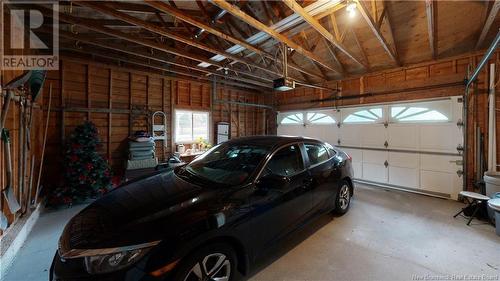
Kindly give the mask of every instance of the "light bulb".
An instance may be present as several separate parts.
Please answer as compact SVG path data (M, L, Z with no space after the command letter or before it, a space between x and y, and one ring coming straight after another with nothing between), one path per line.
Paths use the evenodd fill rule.
M354 2L349 2L346 7L346 10L349 16L349 17L353 18L356 14L356 3Z

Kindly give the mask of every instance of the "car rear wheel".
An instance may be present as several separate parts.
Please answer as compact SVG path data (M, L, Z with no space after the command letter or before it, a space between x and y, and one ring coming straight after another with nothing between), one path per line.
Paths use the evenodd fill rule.
M341 215L345 214L348 210L350 205L351 195L350 185L346 180L342 180L339 185L339 187L336 198L335 204L335 208L334 212L340 215Z
M179 281L203 281L207 280L222 281L233 281L236 271L236 255L234 251L230 246L220 243L205 246L186 258L181 264L176 272L174 280Z

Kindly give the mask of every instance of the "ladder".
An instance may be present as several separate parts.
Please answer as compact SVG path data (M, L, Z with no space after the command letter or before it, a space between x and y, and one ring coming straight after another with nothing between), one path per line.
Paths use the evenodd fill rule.
M163 147L166 148L167 146L167 117L165 113L161 111L157 111L152 114L152 129L151 134L155 142L158 141L162 141L163 143ZM155 120L157 116L161 117L161 123L157 124Z

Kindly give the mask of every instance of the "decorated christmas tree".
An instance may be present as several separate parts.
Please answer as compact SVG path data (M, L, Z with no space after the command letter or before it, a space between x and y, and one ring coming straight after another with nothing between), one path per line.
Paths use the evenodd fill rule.
M98 152L100 142L98 136L98 131L94 124L90 122L85 122L84 124L77 126L68 139L66 145L63 158L64 172L64 182L63 186L55 190L54 194L49 200L49 205L70 205L75 202L80 202L90 198L96 198L107 192L112 186L112 180L110 168L107 162Z

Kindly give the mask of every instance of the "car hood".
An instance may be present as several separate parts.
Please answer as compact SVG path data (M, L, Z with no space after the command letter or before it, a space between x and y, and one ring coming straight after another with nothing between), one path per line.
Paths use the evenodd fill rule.
M205 188L186 181L175 175L172 171L157 174L126 183L91 204L70 220L66 226L60 240L59 250L63 253L75 249L92 249L109 248L140 244L162 239L177 234L186 222L186 214L193 220L204 215L196 212L188 211L212 200L220 190L213 188ZM198 208L203 209L207 212L207 208Z

